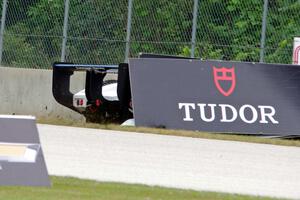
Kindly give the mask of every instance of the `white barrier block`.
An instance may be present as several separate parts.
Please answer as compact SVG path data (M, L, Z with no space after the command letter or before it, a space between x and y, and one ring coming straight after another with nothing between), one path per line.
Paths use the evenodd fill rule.
M31 116L2 115L1 115L0 116L0 185L17 185L40 186L50 186L50 183L46 166L39 138L38 131L36 126L35 117Z

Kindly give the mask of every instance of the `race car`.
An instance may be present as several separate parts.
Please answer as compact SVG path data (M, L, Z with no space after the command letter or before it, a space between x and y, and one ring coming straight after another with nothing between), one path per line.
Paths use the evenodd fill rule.
M133 108L131 94L129 72L129 67L128 63L121 63L117 65L106 65L84 64L79 64L60 62L53 63L53 76L52 89L53 95L57 102L85 116L87 122L101 123L104 122L113 122L120 123L133 118ZM70 80L75 71L86 71L85 89L83 89L74 94L70 92ZM192 58L175 56L154 54L149 54L141 53L138 58L165 58L188 59ZM117 74L117 79L107 79L106 74Z
M102 65L80 64L57 62L53 64L53 74L52 89L53 95L57 102L85 116L88 123L89 122L93 122L97 123L104 122L121 122L133 117L131 103L131 96L129 79L128 64L124 63L117 65ZM86 73L85 89L82 90L74 94L70 92L70 80L75 71L85 71ZM106 75L111 73L114 74L118 74L117 80L109 79L105 79Z

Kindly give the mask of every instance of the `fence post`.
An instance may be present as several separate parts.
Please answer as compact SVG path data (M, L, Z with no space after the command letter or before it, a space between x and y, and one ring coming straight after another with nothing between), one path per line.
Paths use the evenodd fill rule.
M266 31L267 16L268 8L268 0L264 0L263 16L262 23L261 39L260 48L260 58L259 62L262 63L264 62L265 47Z
M198 9L198 0L194 0L193 18L192 32L191 47L191 57L194 58L195 53L196 37L197 25Z
M7 8L7 0L3 0L2 16L1 21L0 37L0 65L2 64L2 60L3 46L4 31L5 27L6 14Z
M65 4L64 17L63 34L62 48L61 55L61 62L64 62L65 60L66 51L67 37L68 25L69 9L69 2L70 2L69 0L65 0Z
M132 13L132 8L133 0L128 0L128 12L127 23L126 34L127 32L126 39L126 45L125 54L125 58L124 62L127 63L128 61L129 54L130 48L130 43L131 29Z

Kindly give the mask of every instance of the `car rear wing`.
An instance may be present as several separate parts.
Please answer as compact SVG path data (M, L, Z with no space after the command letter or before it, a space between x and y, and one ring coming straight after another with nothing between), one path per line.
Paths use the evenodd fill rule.
M85 93L87 100L87 106L89 106L89 110L94 110L94 107L99 108L98 102L102 102L107 103L100 108L110 109L108 105L117 105L118 110L120 114L120 119L127 119L133 115L127 111L132 109L131 100L131 94L129 72L129 68L128 63L121 63L117 65L106 65L84 64L78 64L62 62L55 62L53 65L53 74L52 89L53 95L56 101L64 106L69 108L86 116L88 115L87 110L77 109L73 104L73 98L74 94L70 90L70 80L75 71L86 71L85 89ZM109 73L117 73L117 93L119 101L109 101L104 98L102 94L103 78ZM139 58L161 58L190 59L192 58L176 56L156 54L142 53L139 56ZM92 115L96 114L93 111Z
M104 65L82 64L67 63L61 62L57 62L53 64L53 70L52 91L53 95L57 102L77 112L81 112L77 108L73 106L73 94L70 90L70 80L75 71L86 71L85 90L86 96L88 103L92 105L97 103L99 101L103 102L107 101L102 95L103 78L109 73L118 73L118 87L117 91L120 102L121 110L123 105L129 105L131 98L128 64L126 63L122 63L118 65Z

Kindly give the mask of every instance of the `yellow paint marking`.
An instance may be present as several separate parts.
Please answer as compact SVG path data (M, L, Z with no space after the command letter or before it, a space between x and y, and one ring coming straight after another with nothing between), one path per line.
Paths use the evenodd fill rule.
M0 144L0 156L10 157L11 156L24 156L25 152L27 148L27 145L14 145L4 144Z

